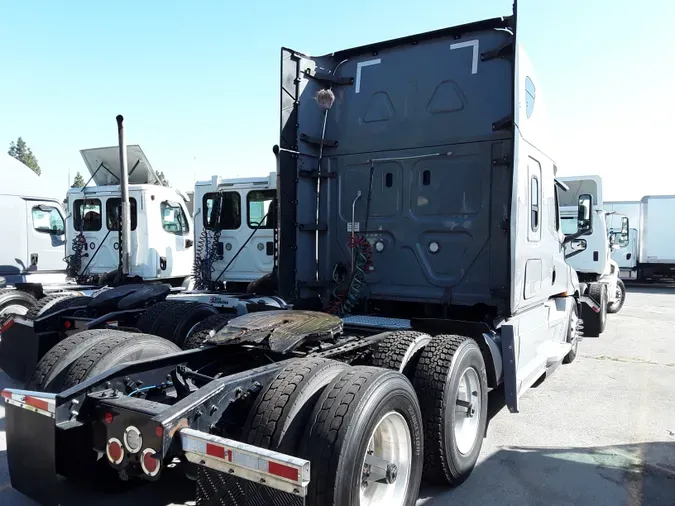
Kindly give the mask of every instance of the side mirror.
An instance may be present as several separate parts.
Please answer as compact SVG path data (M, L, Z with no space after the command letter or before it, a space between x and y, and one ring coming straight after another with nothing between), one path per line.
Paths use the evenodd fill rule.
M592 196L589 194L583 194L579 196L578 204L577 227L577 233L582 234L592 233L593 217L593 208Z
M621 220L621 235L627 235L629 231L629 221L628 217L623 216Z

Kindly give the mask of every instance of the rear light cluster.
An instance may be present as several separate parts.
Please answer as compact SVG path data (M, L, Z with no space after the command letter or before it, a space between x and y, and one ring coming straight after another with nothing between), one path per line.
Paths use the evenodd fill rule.
M161 470L161 462L156 456L156 451L151 448L147 448L143 449L143 437L141 432L136 426L129 426L124 430L123 442L117 438L113 437L109 439L106 445L106 455L110 463L114 465L120 465L123 461L125 456L125 452L132 456L140 453L138 460L143 471L147 476L152 477L156 476ZM111 413L106 413L104 417L105 423L111 424L113 417ZM158 427L155 431L160 438L163 433L162 428Z

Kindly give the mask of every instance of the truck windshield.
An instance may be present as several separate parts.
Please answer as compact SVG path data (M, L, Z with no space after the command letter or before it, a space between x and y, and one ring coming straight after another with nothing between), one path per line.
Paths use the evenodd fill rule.
M564 235L570 235L576 233L578 229L577 224L577 217L562 217L562 231Z

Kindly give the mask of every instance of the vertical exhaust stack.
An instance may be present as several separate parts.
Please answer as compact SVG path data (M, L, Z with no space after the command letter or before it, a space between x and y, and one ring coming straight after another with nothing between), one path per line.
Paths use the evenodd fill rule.
M130 215L130 204L128 192L128 173L127 152L124 134L124 127L123 123L124 119L122 115L116 116L118 132L120 166L121 203L120 230L121 235L120 246L122 275L125 276L129 274L131 230Z

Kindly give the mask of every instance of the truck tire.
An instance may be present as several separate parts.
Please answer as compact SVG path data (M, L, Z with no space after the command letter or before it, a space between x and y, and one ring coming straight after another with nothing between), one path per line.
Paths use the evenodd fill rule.
M456 485L464 481L471 473L479 456L487 422L488 393L487 372L483 356L477 342L469 337L453 335L438 335L424 348L415 372L414 384L420 403L424 426L424 478L431 483ZM462 407L467 413L458 413L459 401L469 404Z
M145 310L138 318L135 326L141 333L150 334L156 334L156 327L160 324L162 313L172 305L174 301L166 300L152 305Z
M396 331L389 334L385 339L378 343L372 356L371 365L378 367L395 370L402 373L412 381L416 365L423 349L431 340L431 336L425 333L413 331Z
M73 296L60 300L55 303L47 310L43 312L40 316L44 316L55 313L64 309L69 308L75 306L79 307L78 311L81 310L86 310L87 304L93 298L89 296Z
M208 338L212 337L217 332L227 325L230 320L236 317L236 315L230 314L216 314L209 317L197 324L189 331L182 345L182 349L185 350L200 348Z
M598 337L605 331L607 316L607 289L605 284L601 283L594 283L589 286L587 294L596 301L600 308L600 312L596 313L586 305L582 305L582 318L584 326L584 336L593 337Z
M183 345L189 331L197 324L208 317L219 314L218 309L212 305L201 303L178 301L172 301L161 314L160 322L156 325L154 334L164 338L175 343L179 346Z
M297 454L301 439L317 400L327 385L341 372L350 367L346 364L332 360L318 359L300 359L283 368L267 388L259 394L244 425L242 436L244 441L254 445L292 455Z
M48 295L47 295L39 300L25 315L27 319L34 320L42 316L58 303L76 297L76 294L60 292Z
M568 353L563 359L563 364L568 364L573 362L577 356L579 340L580 340L576 327L578 318L577 304L575 303L573 306L570 316L570 320L568 328L567 339L570 342L572 342L572 348Z
M132 334L130 335L119 335L101 341L87 351L71 366L63 384L64 390L72 387L87 379L102 373L115 366L123 363L180 352L180 348L172 342L154 335L140 334Z
M306 503L311 506L361 504L360 494L381 497L380 503L413 506L418 496L421 479L423 455L422 418L418 401L410 381L401 373L380 368L362 366L348 368L336 376L324 390L315 405L300 446L299 456L311 461L311 476ZM391 484L370 482L363 487L365 458L372 454L398 466L389 471L388 476L396 480ZM375 438L381 444L373 445Z
M616 300L608 305L607 312L611 314L618 313L622 308L625 302L626 294L626 290L624 282L620 279L617 279L616 288Z
M62 391L63 382L73 364L90 349L101 341L124 335L128 338L134 334L111 329L95 329L80 332L72 335L61 341L49 350L39 361L31 378L25 388L29 390L58 393Z
M10 288L8 289L0 289L0 320L4 320L6 316L13 314L21 316L26 315L31 308L37 304L37 299L32 295L26 292L19 290Z

